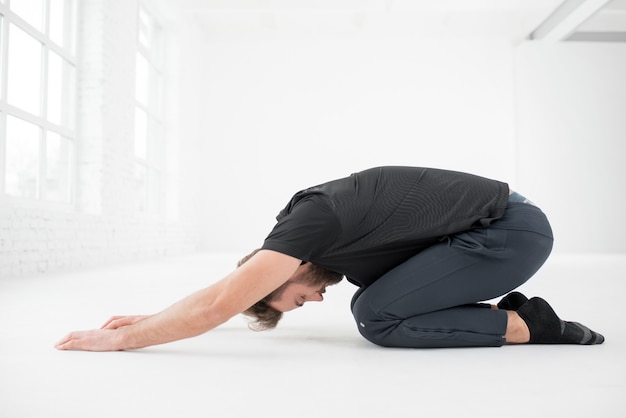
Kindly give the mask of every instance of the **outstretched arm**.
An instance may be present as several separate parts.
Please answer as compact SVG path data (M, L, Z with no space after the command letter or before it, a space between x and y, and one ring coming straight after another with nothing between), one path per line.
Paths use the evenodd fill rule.
M300 260L274 251L262 250L246 263L215 284L190 295L160 313L133 321L128 325L112 329L105 324L104 328L90 331L76 331L67 335L56 344L56 348L64 350L70 349L96 351L112 351L144 347L196 336L215 328L237 314L242 312L286 282L300 265Z

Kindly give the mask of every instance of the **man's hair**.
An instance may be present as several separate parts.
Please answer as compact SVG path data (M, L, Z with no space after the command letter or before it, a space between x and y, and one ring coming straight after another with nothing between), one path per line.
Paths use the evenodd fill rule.
M311 264L309 271L284 283L279 287L269 294L244 311L243 314L251 318L252 322L248 325L251 330L258 331L269 330L275 328L282 317L283 313L269 306L269 303L278 299L290 283L300 283L322 287L339 283L342 279L343 275L323 268L314 264ZM237 263L237 268L245 263L262 249L258 248L244 257Z

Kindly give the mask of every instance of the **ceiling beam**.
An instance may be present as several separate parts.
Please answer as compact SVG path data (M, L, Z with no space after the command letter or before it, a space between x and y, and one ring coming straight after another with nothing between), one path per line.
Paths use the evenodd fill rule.
M610 0L566 0L561 4L529 35L529 39L536 40L560 41L564 40L575 31L577 27L602 8Z

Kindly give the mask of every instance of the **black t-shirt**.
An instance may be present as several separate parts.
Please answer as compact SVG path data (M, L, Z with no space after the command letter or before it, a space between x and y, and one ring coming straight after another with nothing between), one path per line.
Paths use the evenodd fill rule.
M277 222L261 248L277 251L343 274L353 283L359 286L368 286L386 272L446 236L476 227L485 226L502 216L507 205L508 184L465 173L429 168L405 167L377 167L297 192L277 217Z

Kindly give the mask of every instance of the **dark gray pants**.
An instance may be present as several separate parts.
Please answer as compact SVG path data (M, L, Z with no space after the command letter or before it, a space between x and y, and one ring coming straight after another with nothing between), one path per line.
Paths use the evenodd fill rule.
M352 301L352 311L359 330L366 339L381 346L404 347L440 347L503 346L507 323L506 311L485 309L485 305L477 302L498 297L523 284L542 266L552 249L553 237L548 220L540 209L530 204L510 202L503 217L487 227L456 234L425 250L388 272L367 288L359 288Z

